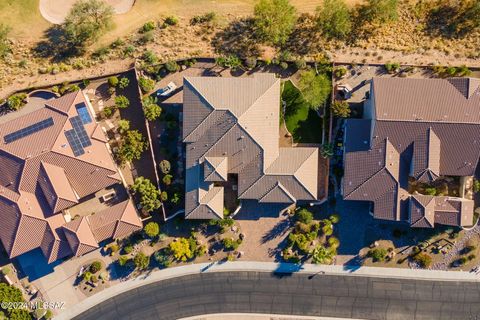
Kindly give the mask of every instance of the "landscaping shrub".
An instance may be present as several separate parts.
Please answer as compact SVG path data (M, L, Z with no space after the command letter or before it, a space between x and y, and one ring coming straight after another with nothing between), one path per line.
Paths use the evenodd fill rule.
M173 26L177 25L179 21L178 17L171 15L173 16L169 16L165 18L164 22L166 25Z
M140 270L144 270L147 269L150 261L150 257L141 252L138 252L135 256L133 260L136 268Z
M232 238L227 238L223 239L223 244L225 248L225 249L230 250L237 250L242 241L240 239L236 240L235 240Z
M391 74L394 73L398 72L400 68L400 64L395 62L393 63L387 63L384 65L387 72Z
M414 261L419 264L420 267L424 268L428 268L430 267L432 263L432 259L431 256L425 253L417 253L413 258Z
M133 250L133 246L130 244L126 245L123 249L123 250L126 254L130 254Z
M150 222L145 225L144 230L145 234L150 238L154 238L154 237L158 236L159 232L160 232L160 228L157 222Z
M331 248L335 249L339 247L340 246L340 242L338 238L332 236L328 238L328 243Z
M119 251L119 245L116 243L114 243L109 246L110 254L113 255L117 252Z
M154 30L156 26L154 21L150 21L146 22L142 27L141 30L142 33L148 32Z
M159 164L160 169L163 174L167 174L169 173L171 169L171 165L169 161L167 160L162 160Z
M176 61L173 61L173 60L165 63L165 67L167 71L171 72L175 72L179 70L180 68Z
M123 90L127 88L128 87L130 82L128 78L127 77L124 77L120 78L118 85L119 88Z
M334 75L336 78L340 78L344 77L347 73L347 69L343 66L339 66L334 69Z
M161 204L158 198L160 194L158 189L148 178L141 177L136 178L132 189L135 193L139 193L140 197L140 202L144 210L151 212L159 208Z
M150 50L146 50L142 55L141 59L147 63L148 65L152 65L158 63L159 60L157 56L154 52Z
M245 59L245 65L248 69L252 69L256 67L257 63L257 59L254 57L249 57Z
M154 253L154 259L162 266L166 268L170 266L172 261L171 260L169 255L164 252L164 250L160 250Z
M330 221L334 224L338 223L340 220L340 218L339 214L335 213L333 214L329 217Z
M333 234L333 226L331 221L327 219L323 219L325 220L322 220L322 224L323 224L322 228L322 232L325 236L329 236Z
M348 102L344 100L334 100L332 103L331 108L332 114L336 117L342 118L346 118L350 116L351 112L350 106Z
M216 18L216 13L214 12L209 12L202 15L197 15L192 18L191 17L190 24L192 25L203 24L205 23L214 21Z
M91 267L89 269L91 273L97 273L101 268L101 262L99 261L95 261L89 266Z
M153 90L155 86L155 81L149 78L144 77L140 77L138 81L139 83L139 85L143 93L147 93Z
M191 251L189 240L185 238L180 238L176 241L174 241L169 244L169 248L173 255L176 260L181 261L186 261L189 259L193 258L194 254L195 253Z
M118 260L118 262L120 266L124 266L128 263L130 259L129 257L125 255L121 255Z
M123 109L127 108L130 104L130 102L128 98L122 95L118 95L120 96L116 96L114 100L115 100L115 107L119 109Z
M237 56L233 55L228 55L230 56L225 56L217 58L216 59L216 64L224 68L230 68L234 71L242 68L242 61Z
M118 77L114 76L112 76L108 78L108 84L112 87L116 87L118 85L119 81Z
M90 281L92 277L92 273L89 271L87 271L83 273L83 280L87 282L89 282Z
M304 208L302 208L296 212L296 216L297 220L301 222L306 224L310 224L313 220L313 215L311 212Z
M381 262L385 261L386 258L388 253L386 249L384 248L374 248L369 250L367 255L372 258L373 262Z
M168 200L168 195L166 191L162 191L160 195L160 199L163 203L164 202Z
M149 96L144 99L143 99L142 103L144 114L146 119L150 121L154 121L160 117L162 111L161 107L157 104L157 98L154 98L150 96Z
M171 185L173 177L172 175L168 174L167 174L163 177L162 182L167 186Z
M318 264L331 264L336 253L332 250L327 248L321 245L319 245L313 250L312 255L312 262Z
M307 65L306 61L302 58L297 58L299 59L295 59L294 62L295 67L297 70L301 70L306 69Z
M394 229L392 233L393 237L398 238L399 238L403 235L402 234L401 230L397 229Z
M27 100L27 94L25 93L20 93L10 96L7 100L7 105L10 110L16 111L18 110L26 104Z

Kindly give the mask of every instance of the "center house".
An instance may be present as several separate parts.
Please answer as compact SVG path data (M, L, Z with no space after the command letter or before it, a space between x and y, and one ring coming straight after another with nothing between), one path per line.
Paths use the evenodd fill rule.
M281 81L272 74L257 74L253 77L237 78L205 77L188 77L184 79L183 116L184 120L183 140L186 144L186 182L185 215L186 219L214 219L223 218L224 208L230 201L241 205L243 210L255 211L259 213L270 212L279 213L299 201L316 202L319 197L318 176L319 149L312 147L279 147L280 106L280 87Z

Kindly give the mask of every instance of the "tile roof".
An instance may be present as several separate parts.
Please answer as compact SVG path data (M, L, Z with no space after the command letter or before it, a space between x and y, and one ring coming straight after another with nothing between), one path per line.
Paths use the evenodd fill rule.
M347 120L345 132L345 174L343 182L344 199L370 201L374 203L374 217L391 220L408 220L414 227L433 227L435 223L454 225L468 225L472 223L473 213L473 205L469 200L449 197L433 197L408 194L408 175L424 183L432 182L441 176L473 176L480 157L480 80L467 78L441 79L420 79L374 78L371 85L372 97L371 110L366 110L365 115L373 114L373 119ZM443 210L447 205L449 210Z
M238 174L238 194L240 199L264 199L270 202L279 202L301 200L316 200L318 196L318 148L279 148L280 80L271 74L257 74L253 77L243 78L189 77L184 79L184 116L183 137L186 144L186 217L201 219L223 217L223 187L219 186L212 187L212 182L221 183L228 179L228 174Z
M107 187L120 182L117 170L105 144L106 140L100 136L101 127L93 121L81 124L85 128L86 139L91 139L91 144L84 147L85 153L78 156L73 155L72 148L66 138L64 132L72 129L71 118L79 116L76 104L85 105L91 118L91 106L82 92L74 92L57 99L45 101L43 106L32 105L30 110L10 113L5 121L0 121L0 219L0 238L10 258L40 247L49 262L74 254L79 255L98 247L98 243L93 243L92 234L97 236L86 219L81 219L78 226L74 226L75 221L67 223L62 211L80 202L83 198ZM122 207L116 207L118 215L111 217L113 222L122 227L116 227L113 236L123 236L128 231L141 229L141 223L132 204L125 203Z

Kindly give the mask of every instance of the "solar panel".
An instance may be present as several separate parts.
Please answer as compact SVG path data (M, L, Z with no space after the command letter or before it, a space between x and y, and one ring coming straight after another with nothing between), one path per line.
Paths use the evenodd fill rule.
M92 119L88 111L86 104L82 102L82 103L77 104L76 107L77 112L80 117L83 124L87 124L92 122Z
M70 121L75 132L82 146L82 147L86 147L92 145L91 141L85 129L82 121L80 117L79 116L75 116L70 119Z
M54 121L51 117L46 119L29 126L26 127L4 136L4 139L5 143L10 143L22 138L30 135L40 131L46 128L50 127L54 125Z
M74 129L72 129L65 132L65 135L69 144L72 149L74 156L78 156L82 155L86 152L85 151L81 144L79 139Z

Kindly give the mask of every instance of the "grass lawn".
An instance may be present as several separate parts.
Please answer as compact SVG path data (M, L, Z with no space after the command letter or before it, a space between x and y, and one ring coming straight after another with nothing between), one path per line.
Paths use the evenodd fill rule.
M301 93L293 84L290 80L289 80L284 83L282 93L282 100L286 102L286 108L284 116L287 129L292 135L295 142L300 143L321 143L322 121L315 111L312 110L309 105L304 99Z

